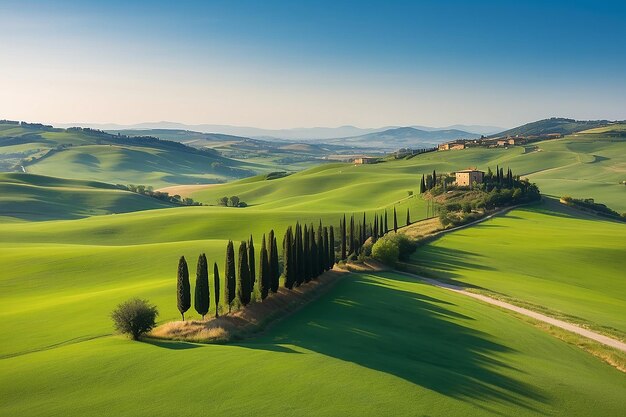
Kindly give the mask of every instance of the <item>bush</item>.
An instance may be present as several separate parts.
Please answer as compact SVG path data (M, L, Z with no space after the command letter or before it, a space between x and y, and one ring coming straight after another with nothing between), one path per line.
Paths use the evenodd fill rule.
M394 267L399 259L400 252L398 244L395 239L391 238L392 234L390 233L381 238L373 245L372 250L372 257L386 264Z
M147 300L143 300L135 298L118 305L111 315L116 331L125 334L129 334L133 340L138 340L141 335L153 329L156 324L155 320L158 314L156 306L150 305Z

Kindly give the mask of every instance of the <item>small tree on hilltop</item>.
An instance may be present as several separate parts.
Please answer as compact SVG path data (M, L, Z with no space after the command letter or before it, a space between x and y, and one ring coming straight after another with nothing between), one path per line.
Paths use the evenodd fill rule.
M178 309L182 316L182 320L184 321L184 314L191 306L191 301L190 286L188 270L187 264L183 255L179 260L178 270L177 275L177 305Z
M156 306L149 304L147 300L143 300L135 298L118 305L111 315L115 330L121 333L130 335L133 340L139 340L142 334L146 333L153 329L156 325L156 319L158 312Z
M203 319L209 310L210 300L210 294L208 278L208 268L206 254L201 254L198 259L197 268L195 288L194 307L197 313L201 315Z
M240 200L238 196L231 196L230 199L230 205L233 207L238 207L240 202Z

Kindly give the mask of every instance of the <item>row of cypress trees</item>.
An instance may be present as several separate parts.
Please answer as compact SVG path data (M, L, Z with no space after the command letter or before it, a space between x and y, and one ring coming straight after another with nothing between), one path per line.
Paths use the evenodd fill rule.
M366 217L366 213L363 213L362 221L355 221L355 216L352 214L348 223L345 214L340 221L340 259L345 261L351 254L358 255L361 247L370 238L374 242L391 230L397 233L398 227L398 218L396 209L394 205L393 210L393 219L392 228L390 229L388 225L388 213L386 209L383 214L374 214L373 221L368 223ZM410 209L407 207L406 216L406 225L411 225Z
M207 257L203 252L198 258L195 287L194 308L204 318L208 312L210 307L210 295L208 265ZM183 322L185 313L191 306L191 292L187 262L182 255L178 262L177 285L177 306L182 316ZM218 314L218 308L220 297L220 287L219 270L216 262L214 265L214 294L216 317Z
M313 224L301 226L298 222L294 227L288 226L283 241L283 266L284 286L289 289L310 281L333 267L335 263L335 239L333 226L323 226L321 220L316 231Z

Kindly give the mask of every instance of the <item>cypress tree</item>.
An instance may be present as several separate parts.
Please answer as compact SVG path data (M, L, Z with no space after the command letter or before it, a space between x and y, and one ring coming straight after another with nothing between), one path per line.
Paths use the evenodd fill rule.
M432 187L430 188L434 188L437 184L437 179L436 172L433 168L432 181Z
M248 260L248 253L246 241L241 241L238 254L237 273L237 296L243 306L248 305L251 299L250 282L250 268Z
M406 221L406 225L409 226L411 224L410 219L410 211L408 207L407 208Z
M393 224L394 232L397 232L398 227L397 222L397 215L395 206L394 205L393 214Z
M235 260L234 249L233 242L229 240L227 246L225 266L225 299L228 305L229 313L231 312L232 302L234 301L236 294L236 283Z
M302 259L303 267L303 277L305 282L309 282L311 278L310 256L311 250L309 236L309 229L305 223L303 231L303 255Z
M374 223L372 233L372 241L375 243L378 237L378 217L375 213L374 218Z
M315 237L315 233L314 226L315 225L311 224L309 230L310 252L310 256L308 260L309 264L310 271L310 275L309 279L313 279L317 274L317 267L316 263L318 258L318 251L319 249L316 242Z
M385 232L383 229L383 217L381 214L379 221L379 237L380 237L384 236Z
M323 229L323 240L324 246L323 255L323 270L326 271L329 269L329 261L330 263L329 257L330 245L329 236L329 232L328 227L324 226Z
M262 239L262 244L260 252L259 269L259 287L262 301L268 296L270 286L269 268L269 263L268 250L267 252L265 233Z
M385 207L384 222L384 233L382 234L386 234L389 230L388 225L388 214L386 209Z
M361 240L361 245L364 244L367 238L366 216L365 212L364 211L363 216L363 218Z
M420 193L423 194L426 190L426 186L424 174L423 174L421 179L420 188Z
M295 271L294 256L293 252L294 248L293 241L293 233L290 225L285 233L285 236L283 242L283 259L284 269L283 274L285 279L284 282L284 286L289 289L292 289L294 284L294 277Z
M198 258L196 278L195 286L194 307L198 314L204 319L206 314L209 310L210 304L210 294L208 276L208 268L206 255L203 253Z
M340 220L340 224L341 230L340 232L341 236L341 260L345 260L347 255L346 250L347 249L346 244L346 218L344 213L343 217L343 221L341 222Z
M349 236L349 246L350 244L349 250L349 254L354 253L355 249L354 242L355 240L354 215L351 215L350 225Z
M252 234L248 242L248 261L249 265L250 287L250 291L252 294L254 287L256 280L256 268L255 251Z
M315 279L323 272L324 258L324 246L322 226L321 221L320 221L317 232L316 239L317 256L315 260Z
M215 317L219 317L218 308L219 308L220 294L220 284L219 271L217 263L214 263L214 288L215 308L216 312Z
M331 224L329 231L329 269L331 269L334 267L336 259L335 258L335 244L334 229L332 225Z
M298 223L296 227L295 246L295 263L296 267L295 276L295 282L297 286L301 285L304 281L304 266L305 262L304 257L303 245L302 226Z
M272 256L269 258L270 262L270 268L272 272L271 279L271 286L270 288L273 293L277 293L279 286L279 279L280 275L278 255L277 242L276 236L272 234Z
M183 255L179 260L177 278L177 305L178 309L182 316L182 320L184 321L184 314L191 306L191 301L190 286L188 269L186 261Z
M268 274L270 278L270 289L272 289L274 278L274 267L273 263L274 249L274 233L273 229L269 232L267 241L268 249L267 247L268 252L268 256L269 266ZM276 292L274 291L272 290L272 292Z

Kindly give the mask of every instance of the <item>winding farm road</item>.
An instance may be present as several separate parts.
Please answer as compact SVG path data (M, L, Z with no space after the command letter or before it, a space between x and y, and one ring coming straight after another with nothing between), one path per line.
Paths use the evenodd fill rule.
M493 305L518 313L549 324L590 339L607 346L626 352L626 343L592 331L571 323L556 319L546 315L483 295L470 292L459 286L446 283L406 272L398 271L398 272L437 287L449 290L484 302Z

